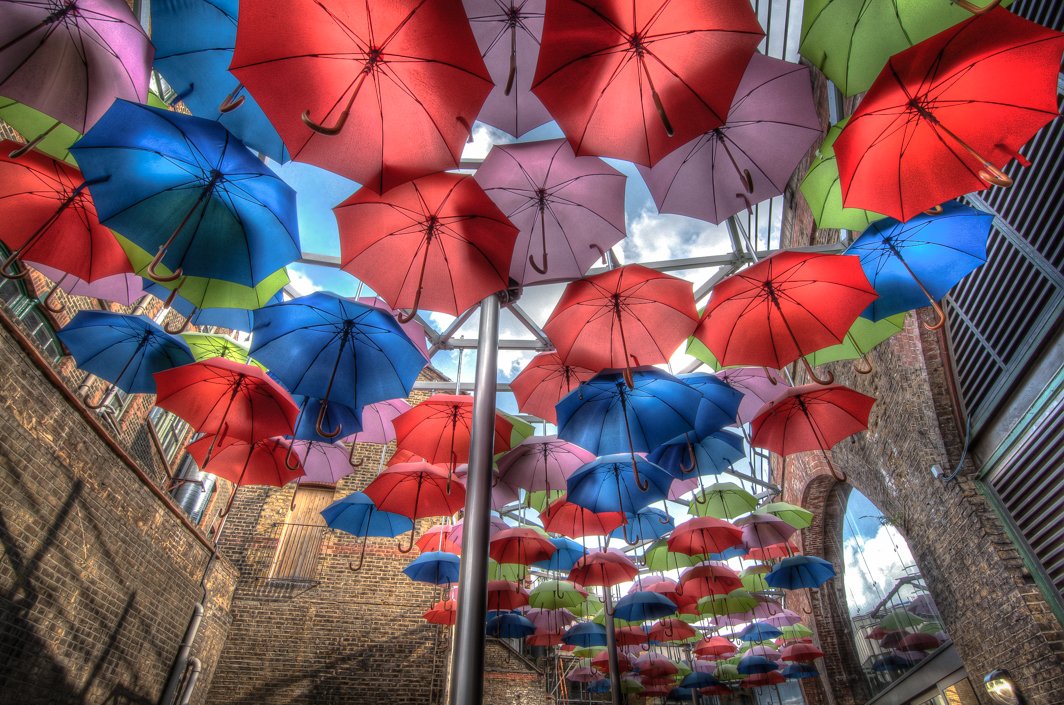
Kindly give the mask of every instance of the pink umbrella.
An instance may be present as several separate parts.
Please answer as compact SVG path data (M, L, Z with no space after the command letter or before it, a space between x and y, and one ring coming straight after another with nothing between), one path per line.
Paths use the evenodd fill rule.
M790 388L780 371L762 367L736 367L725 369L717 373L717 377L744 395L738 410L738 420L740 424L750 423L764 405L780 397Z
M548 491L565 488L568 477L581 466L595 459L593 454L571 443L563 441L553 436L533 436L526 439L519 445L501 457L498 462L499 480L512 486L531 491Z
M426 339L425 330L419 322L413 320L404 323L397 318L402 329L426 359L430 358ZM398 316L400 310L391 308L385 301L377 297L360 297L353 300L359 303L388 311L394 316Z
M775 516L756 511L737 521L736 525L742 527L742 535L744 543L751 548L764 548L781 544L786 544L788 540L796 531L794 527Z
M777 617L787 613L794 614L780 605L780 603L772 598L755 595L758 603L751 612L751 617L758 620L767 621L773 617ZM778 623L773 626L781 626Z
M518 488L514 487L511 483L500 480L498 469L493 469L493 473L494 483L492 487L492 508L497 511L506 506L518 501L519 497ZM458 481L465 484L468 471L468 465L464 464L458 466L455 470L455 476Z
M510 528L500 517L492 515L489 519L489 539L502 530ZM450 540L461 546L464 527L464 520L459 520L451 527Z
M760 656L771 660L778 661L781 659L781 655L779 651L769 646L760 645L752 648L746 654Z
M145 294L141 277L128 273L122 273L104 277L90 283L75 276L49 266L25 260L27 265L35 269L55 284L42 301L44 307L55 313L62 311L62 307L54 307L50 305L57 291L61 289L71 296L80 296L114 302L128 307Z
M335 484L348 475L352 473L353 469L348 461L348 451L344 446L338 443L323 443L300 440L296 440L291 442L292 454L301 461L305 474L297 481L302 484L308 483Z
M576 621L576 617L568 610L563 608L557 609L522 608L525 617L531 621L539 632L557 632L569 626Z
M495 145L474 176L492 200L519 229L509 276L521 284L568 281L582 277L596 260L625 236L625 176L597 157L576 156L567 141L560 139L511 145Z
M712 661L701 659L696 659L691 666L693 672L715 674L717 669L717 664Z
M462 0L484 62L495 85L477 117L478 120L517 137L534 128L551 121L550 114L530 89L537 62L546 0Z
M776 627L791 626L801 622L801 617L796 613L788 609L782 609L782 611L769 617L765 618L758 617L764 622ZM757 611L755 607L755 615Z
M696 474L692 476L684 479L674 480L669 490L668 499L673 500L680 500L683 496L689 492L696 490L700 488L700 483L699 476Z
M552 423L557 423L555 407L562 398L575 389L583 382L595 377L595 372L589 369L570 365L564 362L556 352L544 352L538 354L529 361L524 368L511 382L511 388L521 411L532 414Z
M590 667L581 666L572 670L566 675L566 679L575 682L588 682L600 680L601 675L596 671Z
M356 443L368 443L386 445L395 438L395 430L392 423L394 419L412 408L407 402L401 399L392 399L371 404L363 408L361 415L361 424L362 430L347 437L344 441L352 444L350 459L351 464L357 467L361 465L361 461L355 462L354 457Z

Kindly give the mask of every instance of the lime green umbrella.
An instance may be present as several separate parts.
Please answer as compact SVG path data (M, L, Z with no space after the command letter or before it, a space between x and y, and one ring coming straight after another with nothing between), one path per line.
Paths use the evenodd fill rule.
M724 595L709 595L698 600L698 609L704 615L722 616L743 613L754 609L759 601L745 589L739 588Z
M914 614L903 608L896 608L885 614L879 621L879 626L886 631L895 631L903 629L917 629L924 621L922 618Z
M659 571L674 570L692 566L705 559L705 556L691 556L670 551L667 545L667 539L660 539L651 545L644 554L644 561L647 568L652 571Z
M753 495L734 483L727 482L713 484L696 493L690 503L690 513L700 517L708 516L721 519L732 519L752 511L757 507L758 501Z
M765 580L764 574L760 573L752 573L746 574L745 572L740 577L743 587L750 592L764 592L772 589Z
M613 619L615 628L630 626L636 626L642 623L639 621L629 621L615 616ZM603 625L605 624L605 610L600 608L592 617L591 621L598 624Z
M857 372L866 373L871 372L872 368L865 355L879 344L901 331L904 327L907 313L903 312L875 322L859 316L840 344L828 347L806 356L811 366L816 366L836 361L864 359L862 368L857 368Z
M251 358L247 347L223 335L195 332L187 332L180 334L188 345L196 362L214 358L221 358L244 364L252 364L265 371L267 368L260 363Z
M799 623L792 625L784 626L779 628L782 633L781 639L788 641L812 637L813 633L812 630L804 624Z
M620 680L620 688L623 693L630 694L643 692L645 688L640 682L631 677L627 677Z
M799 53L816 66L848 96L868 90L891 56L971 17L971 12L962 8L966 0L805 0ZM969 0L974 10L991 5L990 0ZM1012 0L1005 0L1002 5L1009 5Z
M736 681L741 680L744 676L738 672L738 666L736 663L722 662L717 663L717 668L714 673L715 677L721 681Z
M796 529L801 529L809 527L812 523L813 513L803 508L793 504L785 502L772 502L764 505L760 507L760 511L777 517Z
M872 223L886 216L859 208L847 208L843 206L838 167L833 148L833 143L847 123L848 118L841 121L829 129L811 164L808 173L799 186L819 228L838 228L861 232Z
M918 629L919 632L934 634L944 631L943 625L936 621L928 621L920 625Z
M503 580L511 582L518 582L523 581L527 574L527 567L519 564L501 564L494 560L489 558L488 569L488 580Z
M719 371L722 369L716 357L702 341L692 335L687 341L685 352L703 363L714 371Z
M535 433L535 429L533 425L519 418L504 412L499 412L502 416L512 424L511 443L511 447L515 447Z
M545 511L548 505L552 502L566 494L566 490L551 490L549 493L545 491L535 491L526 493L525 505L532 508L541 513Z
M572 582L565 580L546 580L535 586L529 593L529 603L532 607L544 609L555 609L564 608L572 610L585 604L585 597Z
M287 271L283 268L270 275L255 287L250 287L219 279L188 276L184 276L172 282L159 282L162 286L172 291L176 290L181 297L197 308L222 308L257 309L267 304L273 296L289 282ZM152 255L117 233L116 238L128 257L135 273L147 277L147 269L153 259ZM157 270L164 276L168 276L172 273L162 265Z

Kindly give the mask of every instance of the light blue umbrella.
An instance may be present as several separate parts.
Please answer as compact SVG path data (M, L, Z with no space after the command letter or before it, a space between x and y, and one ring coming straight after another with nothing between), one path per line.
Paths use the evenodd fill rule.
M404 574L413 580L436 585L448 585L457 583L459 575L460 558L453 554L440 551L423 552L403 569Z
M371 536L378 537L396 537L413 529L413 520L401 515L378 510L369 497L361 492L356 492L337 500L320 512L329 528L340 530L363 539L360 561L357 567L350 563L349 568L353 571L360 570L364 562L366 539Z

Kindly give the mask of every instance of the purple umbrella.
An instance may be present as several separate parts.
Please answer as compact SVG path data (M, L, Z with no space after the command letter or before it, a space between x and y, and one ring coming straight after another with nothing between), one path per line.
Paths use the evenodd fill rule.
M566 628L576 621L576 617L568 610L563 608L559 609L551 609L529 608L524 611L524 616L531 621L538 631L556 632Z
M568 477L581 466L595 459L593 454L573 444L560 440L555 436L531 436L500 458L498 464L500 480L516 487L531 491L548 491L565 488Z
M702 673L715 674L717 669L717 664L712 661L700 659L696 659L691 666L693 672Z
M673 500L680 500L684 495L701 487L699 475L696 474L687 478L683 479L674 480L669 490L668 499Z
M599 680L602 676L599 672L590 667L583 666L575 668L566 675L566 679L575 682L590 682Z
M3 20L0 24L0 94L25 104L83 133L96 122L118 97L142 104L147 100L150 69L154 51L149 39L125 0L78 0L74 2L43 2L39 0L4 2Z
M43 306L54 313L60 313L62 308L49 305L59 288L72 296L80 296L114 302L129 307L144 294L142 278L133 274L123 273L105 277L89 282L57 269L41 264L28 261L24 262L56 284L42 301Z
M789 612L776 600L766 597L758 597L758 603L750 613L753 619L764 621L776 616Z
M493 469L493 482L491 498L492 500L492 508L497 511L509 504L516 502L519 498L519 489L507 481L502 481L499 477L498 469ZM459 481L464 484L468 473L468 464L463 464L456 467L454 474Z
M796 532L795 528L786 522L772 515L756 511L735 522L736 525L742 527L743 541L748 548L764 548L775 545L786 544L787 540Z
M801 622L801 617L796 613L788 609L783 609L781 612L765 619L763 621L776 627L791 626Z
M546 0L464 0L464 6L486 66L495 85L486 100L477 119L517 137L552 120L550 114L530 89L538 58Z
M493 515L489 517L489 538L493 537L499 531L510 528L512 528L499 517ZM458 520L453 526L450 536L450 540L461 546L464 527L464 520Z
M407 323L398 323L402 329L426 359L430 358L429 352L426 339L425 331L421 324L413 320ZM359 297L353 300L362 304L387 311L395 316L400 312L396 309L391 308L388 304L378 297ZM364 442L376 442L368 440Z
M914 598L906 608L909 611L916 615L930 619L938 617L938 610L933 600L929 594L925 593Z
M813 98L809 69L756 53L749 64L733 100L726 124L687 143L658 162L652 169L639 165L640 172L661 212L680 214L718 223L758 202L782 194L791 175L810 147L823 133Z
M297 480L302 484L310 483L315 484L335 484L348 475L352 473L353 469L348 462L347 449L339 443L324 443L299 440L293 440L291 444L291 454L301 461L305 475Z
M739 407L737 419L742 424L750 423L764 405L782 396L790 388L780 371L762 367L737 367L725 369L717 373L717 377L744 395Z
M626 177L597 157L576 157L566 139L508 145L495 145L474 176L489 196L519 230L509 275L521 284L566 281L582 277L597 258L625 236L624 194Z
M753 655L760 656L775 661L781 661L781 655L779 651L769 646L760 645L752 648L747 652L747 655Z
M391 441L395 439L395 432L392 421L398 416L412 408L407 402L401 399L383 401L368 405L361 410L361 426L362 430L342 440L351 444L349 459L350 464L354 467L361 467L362 460L355 461L355 453L358 443L370 443L385 446ZM382 448L380 462L383 463L386 448ZM373 301L379 301L379 299L358 299L358 302Z

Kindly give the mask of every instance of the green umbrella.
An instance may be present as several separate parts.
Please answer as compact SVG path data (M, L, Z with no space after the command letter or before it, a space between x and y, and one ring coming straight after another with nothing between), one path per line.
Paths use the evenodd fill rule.
M704 615L721 616L744 613L753 609L758 605L758 600L742 587L724 595L709 595L698 600L698 609Z
M567 491L563 490L551 490L549 493L545 491L535 491L526 493L525 505L541 513L544 512L549 504L559 498L565 495Z
M628 621L615 616L613 619L615 628L630 626L636 626L642 623L639 621ZM604 609L599 609L594 615L591 620L593 622L601 625L605 625L605 613Z
M805 625L799 624L784 626L779 628L782 633L781 639L788 641L812 637L813 633L811 629Z
M527 574L527 567L519 564L501 564L489 558L488 567L488 580L503 580L511 582L518 582L523 581Z
M808 527L812 524L813 513L801 507L785 502L774 502L760 506L760 511L773 515L777 517L796 529L803 529Z
M848 96L867 91L891 56L971 17L972 13L959 6L965 4L960 0L805 0L799 53L816 66ZM971 0L972 5L982 7L992 4L987 0ZM1005 0L1001 5L1009 5L1012 0Z
M840 344L828 347L806 356L811 366L816 366L842 360L853 360L864 358L864 368L857 368L857 372L866 373L871 372L871 365L867 359L866 354L878 345L903 330L907 313L903 312L875 322L859 316Z
M638 681L630 677L625 677L620 682L620 686L622 693L630 694L633 693L642 693L646 688Z
M571 652L575 657L582 658L590 658L606 650L606 646L590 646L586 647L577 647Z
M534 435L535 429L533 425L515 416L503 412L499 412L504 418L512 424L511 443L511 448L521 444L526 439Z
M714 371L719 371L722 369L716 357L703 342L692 335L687 341L685 352L703 363Z
M922 618L914 614L903 608L898 608L890 611L879 620L879 626L886 631L896 631L909 628L916 629L925 621Z
M251 358L247 347L223 335L194 332L182 333L182 337L188 345L196 362L214 358L221 358L244 364L251 364L257 366L265 371L267 368Z
M669 551L666 539L660 539L651 545L644 554L644 564L650 571L659 571L674 570L692 566L705 559L705 556L691 556L680 553Z
M772 589L765 580L764 574L760 573L750 573L748 574L744 572L740 577L743 587L750 592L764 592Z
M919 625L918 631L923 633L934 634L944 631L943 625L936 621L929 621Z
M572 582L565 580L547 580L540 583L529 592L529 603L532 607L544 609L555 609L564 608L572 610L585 605L585 597Z
M833 143L847 123L848 118L841 121L829 129L811 164L808 173L799 186L819 228L838 228L861 232L872 223L886 216L858 208L847 208L843 207L838 167L833 148Z
M738 667L736 663L722 661L718 663L717 668L714 674L717 679L721 681L736 681L741 680L744 676L738 672Z
M708 516L721 519L732 519L752 511L757 507L758 501L754 496L736 484L727 482L713 484L696 493L690 503L690 512L696 516L703 517Z

